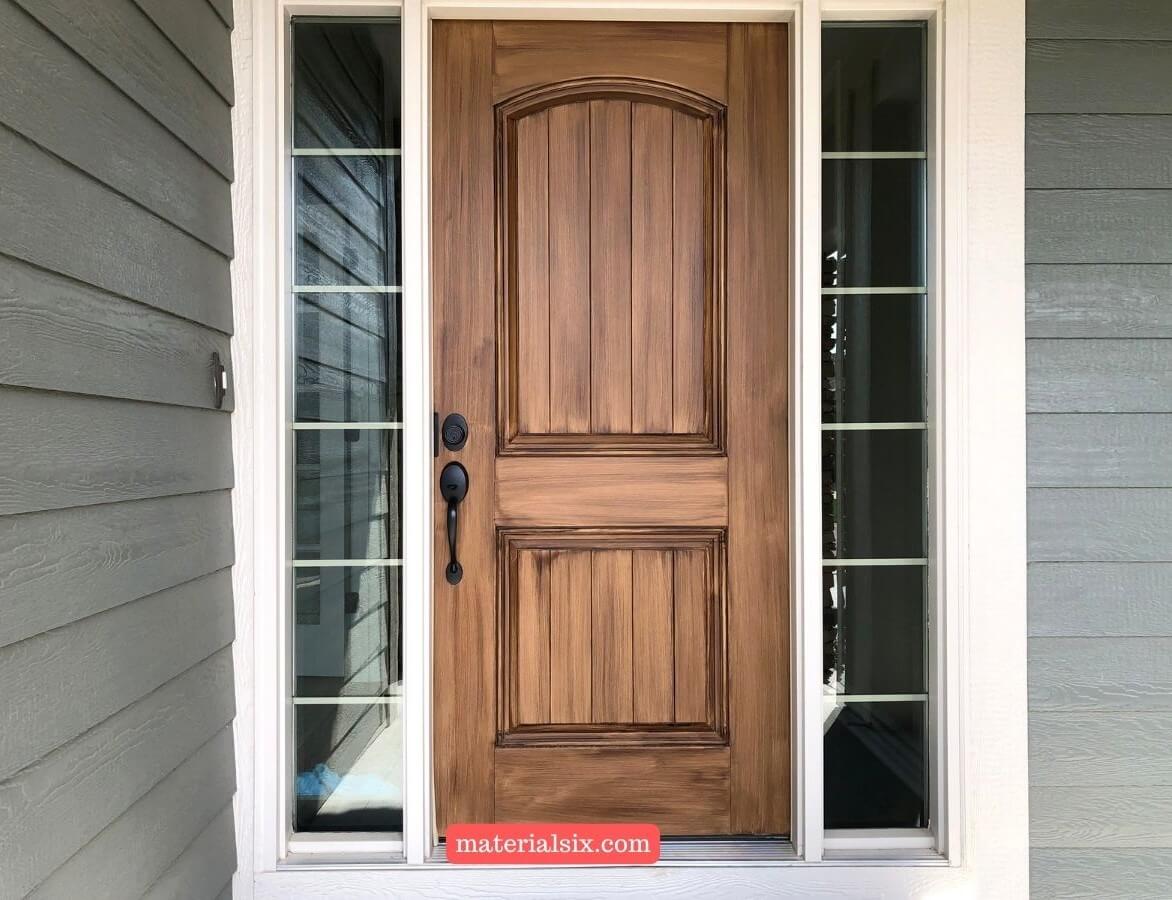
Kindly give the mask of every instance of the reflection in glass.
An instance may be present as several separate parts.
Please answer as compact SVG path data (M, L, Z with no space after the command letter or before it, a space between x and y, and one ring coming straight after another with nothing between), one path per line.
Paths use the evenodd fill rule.
M335 19L329 22L296 19L293 31L294 63L294 148L396 148L400 147L400 25L394 21L372 22Z
M823 30L823 98L822 141L823 151L922 151L926 149L924 134L924 46L926 32L924 22L873 25L845 24L826 25Z
M400 338L400 294L312 293L295 297L296 341L296 374L295 397L296 420L303 422L394 422L400 420L401 400L401 382L399 370Z
M398 430L372 429L338 429L330 430L297 431L295 435L296 559L379 559L399 557L399 499L401 495L398 474L401 468L401 444Z
M828 594L828 632L830 639L825 649L825 685L831 693L858 695L891 694L919 694L926 690L923 622L925 611L925 568L921 566L852 566L824 569L824 588Z
M925 417L925 316L923 295L884 295L849 294L822 296L823 374L823 421L864 423L885 422L923 422Z
M294 159L295 195L295 227L294 282L299 285L329 286L344 285L400 285L401 266L398 249L400 226L400 159L396 156L301 156Z
M397 703L351 704L303 704L295 706L295 794L294 829L303 832L357 831L400 832L402 828L402 734L400 708Z
M847 559L894 558L920 558L926 555L925 487L925 431L919 430L835 431L823 431L824 533L823 557Z
M927 826L925 702L919 701L834 704L828 699L824 745L825 825L829 828L921 828Z
M300 697L383 696L398 692L401 678L400 642L401 618L399 566L348 567L337 566L318 568L296 568L295 575L296 640L294 658L296 695Z
M823 159L823 287L919 287L925 284L925 161L920 159Z

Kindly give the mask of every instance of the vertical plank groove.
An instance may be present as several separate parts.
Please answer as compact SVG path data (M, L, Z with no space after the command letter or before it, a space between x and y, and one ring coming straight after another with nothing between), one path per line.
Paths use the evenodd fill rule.
M678 550L674 552L673 569L674 619L675 721L679 723L703 722L708 719L708 667L710 663L707 651L708 634L707 619L710 612L710 588L705 553L691 550Z
M591 553L582 551L553 551L550 563L550 721L556 723L591 722L592 664L591 656L592 626L591 606L592 588Z
M672 111L666 107L632 103L632 248L631 252L632 280L632 430L636 433L672 433L672 169L667 163L672 154Z
M631 428L631 200L630 102L621 100L591 100L591 120L590 178L591 428L594 433L629 433Z
M629 723L633 714L633 677L631 640L632 628L632 551L627 550L592 551L592 722L597 723Z
M550 430L555 433L585 433L590 430L591 410L591 375L590 216L591 202L590 169L590 114L587 104L572 104L552 108L548 111L549 245L549 360Z
M516 694L514 700L518 723L526 724L544 724L550 720L550 586L549 577L550 551L526 550L517 554L516 618L517 662Z
M521 364L516 385L519 429L526 433L543 433L549 431L550 391L550 348L548 146L548 114L544 111L523 118L516 123L516 240L512 242L516 252L518 353Z
M672 430L676 433L700 433L705 427L705 322L709 264L706 235L706 179L705 122L679 111L673 111L672 187L673 203L672 316L673 326L671 359L673 367L672 390L673 415Z
M632 617L633 627L633 669L634 691L633 704L634 722L674 722L674 629L672 567L672 552L660 550L636 550L633 557Z

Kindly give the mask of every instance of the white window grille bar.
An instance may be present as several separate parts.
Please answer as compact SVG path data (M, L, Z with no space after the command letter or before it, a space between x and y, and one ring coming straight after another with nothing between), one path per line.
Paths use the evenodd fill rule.
M292 701L294 705L392 705L401 703L402 699L401 695L379 695L377 696L313 697L293 697Z
M398 148L294 148L291 153L295 157L327 157L400 156L402 151Z
M850 295L869 294L873 295L926 294L928 289L924 286L879 286L845 287L821 287L821 295Z
M293 430L321 431L344 430L402 430L404 426L402 422L295 422L290 424Z
M400 567L404 564L402 559L377 558L378 559L324 559L320 560L308 559L293 560L292 565L296 568L356 567Z
M823 423L821 427L823 431L860 431L883 430L924 430L928 427L925 422L876 422L874 423Z
M871 566L925 566L928 562L927 558L854 558L834 559L823 558L822 565L826 567Z
M922 702L928 699L927 693L907 694L831 694L824 694L824 699L828 704L869 703L904 702Z
M293 285L291 289L292 293L380 293L397 294L402 292L402 287L398 285L362 285Z
M927 159L926 151L823 151L822 158L826 160L877 159Z

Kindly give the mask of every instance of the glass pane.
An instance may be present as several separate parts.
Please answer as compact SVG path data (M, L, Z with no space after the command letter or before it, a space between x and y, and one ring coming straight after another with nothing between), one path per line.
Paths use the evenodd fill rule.
M398 248L400 213L400 158L393 156L346 156L342 157L298 157L294 159L295 183L295 227L294 280L297 285L333 286L342 285L399 285L401 269Z
M823 422L923 422L925 414L925 320L923 295L851 295L824 295L822 299L823 359Z
M925 183L925 161L916 159L823 160L823 287L920 287L925 284L924 237Z
M398 430L370 429L319 430L295 432L296 559L378 559L399 557L401 441Z
M295 643L295 692L298 697L381 696L398 693L401 682L400 638L401 629L400 568L391 566L359 568L343 567L297 568L294 573L296 626Z
M926 799L926 766L925 705L922 701L908 702L853 703L829 706L825 725L824 756L825 821L826 828L921 828L927 826Z
M401 408L400 349L400 296L395 294L313 293L295 297L296 337L296 420L304 422L362 422L399 421Z
M311 704L295 706L295 754L296 758L294 828L302 832L359 831L402 832L402 732L399 706L392 704Z
M298 20L293 25L294 71L294 146L300 148L398 148L400 144L400 25L396 22L363 22L339 20L328 22Z
M838 694L882 694L923 693L925 689L925 654L923 624L925 609L925 566L853 566L825 570L823 578L826 591L824 616L829 632L825 648L825 684L829 691Z
M827 431L823 433L824 481L824 557L848 559L867 558L919 558L925 556L925 434L923 430L879 430L875 431Z
M924 151L924 65L925 26L921 23L901 23L897 25L834 25L825 27L823 33L823 110L822 139L824 151Z

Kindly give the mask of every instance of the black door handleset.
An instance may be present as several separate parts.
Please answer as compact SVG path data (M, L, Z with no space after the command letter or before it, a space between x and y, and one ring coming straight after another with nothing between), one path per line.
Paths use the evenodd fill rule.
M449 554L449 561L445 571L446 580L453 585L459 584L463 576L463 568L458 560L457 547L458 523L458 507L466 496L469 482L467 470L459 463L450 461L443 469L440 476L440 493L447 504L446 525Z

